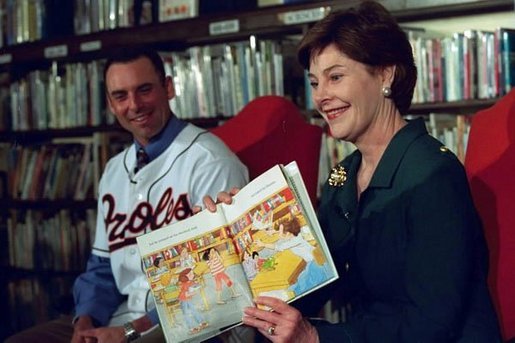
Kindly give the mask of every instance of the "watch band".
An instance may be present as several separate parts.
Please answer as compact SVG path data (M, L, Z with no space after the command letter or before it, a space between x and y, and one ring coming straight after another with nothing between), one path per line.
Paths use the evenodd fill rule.
M139 338L140 336L139 332L136 331L132 323L130 322L126 322L128 323L123 324L125 339L126 337L127 342L131 342Z

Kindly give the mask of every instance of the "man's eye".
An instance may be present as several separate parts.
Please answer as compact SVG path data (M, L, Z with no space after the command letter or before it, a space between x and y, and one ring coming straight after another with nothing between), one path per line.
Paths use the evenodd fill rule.
M114 95L113 98L117 101L122 101L127 98L126 97L125 95Z

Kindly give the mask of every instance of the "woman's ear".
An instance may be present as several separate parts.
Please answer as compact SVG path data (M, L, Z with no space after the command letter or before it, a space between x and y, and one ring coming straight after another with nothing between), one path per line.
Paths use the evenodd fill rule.
M390 65L392 66L387 66L382 69L381 73L382 75L383 87L390 87L393 83L395 76L396 66L394 65Z

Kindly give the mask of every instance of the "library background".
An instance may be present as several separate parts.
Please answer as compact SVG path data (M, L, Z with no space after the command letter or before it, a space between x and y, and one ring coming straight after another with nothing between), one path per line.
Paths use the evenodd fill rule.
M241 0L225 1L193 0L72 0L0 0L0 245L0 296L5 304L0 325L0 339L22 329L72 311L70 300L72 281L85 267L95 229L96 189L104 163L129 142L130 138L114 121L114 117L106 111L101 67L108 52L121 45L144 44L155 47L162 53L168 73L173 76L177 94L171 105L179 117L207 128L216 127L239 112L250 101L262 95L281 95L293 101L302 111L306 120L323 126L323 120L312 110L304 73L295 60L295 45L308 27L331 11L354 5L360 1ZM411 40L419 72L414 101L409 117L424 116L431 133L440 139L463 160L467 144L470 119L478 110L491 106L515 85L515 20L513 0L432 0L382 0L406 30ZM320 179L325 180L331 167L354 148L324 134L320 158ZM339 309L330 309L324 314L332 320L341 320Z

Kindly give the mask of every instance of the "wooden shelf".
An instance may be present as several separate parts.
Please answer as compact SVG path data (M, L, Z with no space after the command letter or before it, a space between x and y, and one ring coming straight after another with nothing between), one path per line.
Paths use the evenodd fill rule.
M448 102L430 103L417 104L413 104L408 112L410 114L448 113L453 114L473 114L478 111L482 109L487 108L491 106L497 102L500 98L495 98L491 99L482 99L464 100Z
M31 143L37 143L43 141L47 141L53 138L89 137L95 133L102 132L107 133L112 132L127 133L128 137L130 137L129 133L124 129L115 123L114 125L91 126L83 127L77 127L58 129L37 130L17 131L6 131L0 132L0 142ZM218 117L202 118L188 119L184 120L193 124L208 129L218 126L222 122L233 117L217 116Z
M77 277L82 271L61 271L53 270L31 269L20 268L9 266L0 266L1 271L9 275L9 280L23 279L30 278L42 278L40 279L49 278L62 277L73 278Z
M486 0L481 1L473 1L466 3L459 3L434 6L429 6L412 9L407 9L393 10L392 14L396 17L399 22L405 22L422 20L446 18L460 16L465 16L478 14L491 13L514 10L515 6L513 0ZM429 1L425 3L430 3Z

